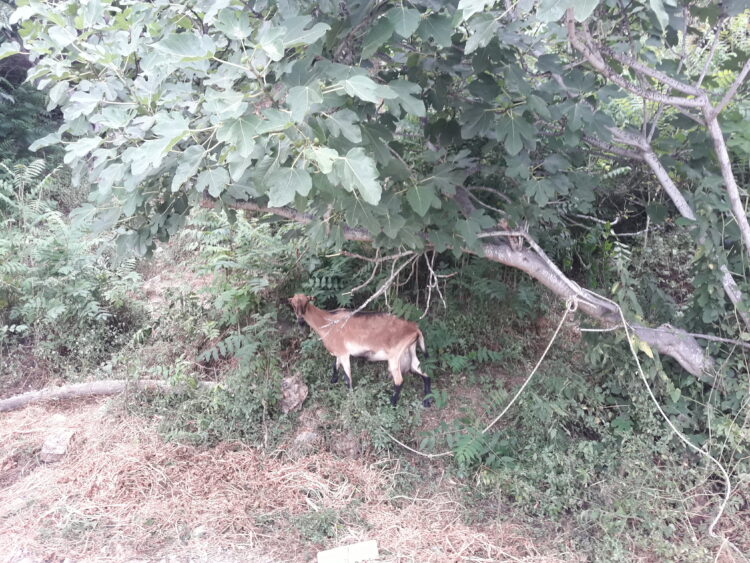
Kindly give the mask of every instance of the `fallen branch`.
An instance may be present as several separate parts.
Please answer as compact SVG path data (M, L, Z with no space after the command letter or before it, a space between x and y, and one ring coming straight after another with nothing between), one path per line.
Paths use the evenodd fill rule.
M52 387L24 393L0 400L0 412L5 412L23 408L32 403L51 400L66 400L86 397L118 394L128 390L157 389L174 392L185 390L185 386L174 386L167 382L159 380L99 380L89 382ZM202 388L212 388L217 384L213 382L199 382L198 386Z

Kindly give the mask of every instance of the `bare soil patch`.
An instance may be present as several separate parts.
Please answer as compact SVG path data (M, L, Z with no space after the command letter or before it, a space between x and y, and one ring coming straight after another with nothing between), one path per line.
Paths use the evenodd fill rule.
M382 459L375 462L317 453L293 459L281 452L271 456L238 443L224 443L211 450L163 442L155 430L156 423L121 413L112 400L88 400L68 409L52 405L38 405L3 415L0 436L0 550L5 561L55 561L59 560L124 561L135 558L204 561L312 561L319 550L370 539L377 540L383 561L540 561L577 560L562 547L551 554L533 543L530 531L513 522L490 521L467 526L459 496L448 482L411 497L392 492L403 471L399 460ZM76 430L68 452L60 463L40 464L34 456L49 430L63 426Z

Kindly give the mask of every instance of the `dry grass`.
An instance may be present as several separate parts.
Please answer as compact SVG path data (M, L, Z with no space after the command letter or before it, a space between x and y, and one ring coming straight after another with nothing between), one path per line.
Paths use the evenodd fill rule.
M211 450L162 442L155 430L155 424L121 413L107 401L72 402L68 408L40 405L4 415L0 437L0 554L7 560L61 561L66 557L80 561L126 561L133 558L189 558L194 561L312 561L318 550L375 538L385 561L569 561L577 559L569 553L543 554L533 544L528 531L510 523L467 526L462 520L462 508L449 486L429 488L443 491L419 497L392 496L391 490L401 475L399 462L390 459L369 465L360 459L339 459L325 453L292 459L281 453L272 457L239 444L225 443ZM49 429L62 426L76 431L67 456L56 464L39 464L37 454ZM318 515L335 515L324 540L312 541L301 523L315 527Z

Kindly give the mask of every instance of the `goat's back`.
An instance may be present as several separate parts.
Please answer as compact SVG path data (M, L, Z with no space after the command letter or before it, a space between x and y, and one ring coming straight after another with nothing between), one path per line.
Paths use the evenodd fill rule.
M351 311L343 310L329 311L326 315L331 325L321 331L322 340L328 349L335 354L352 351L344 349L353 345L363 350L380 351L388 351L411 344L418 338L419 329L416 323L404 320L386 313L358 313L350 317Z

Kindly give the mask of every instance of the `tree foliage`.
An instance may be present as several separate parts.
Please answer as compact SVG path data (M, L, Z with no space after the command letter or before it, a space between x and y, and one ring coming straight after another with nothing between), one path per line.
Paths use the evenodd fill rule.
M61 144L76 179L94 183L87 208L97 230L117 229L121 244L145 253L180 229L192 207L203 204L271 211L305 224L311 240L339 247L346 238L371 241L375 246L476 253L526 271L563 297L583 296L558 269L529 251L535 239L555 258L566 253L564 242L625 217L633 228L663 228L669 210L696 240L700 307L713 312L693 323L693 329L724 318L722 329L734 336L748 329L730 319L747 317L745 249L750 249L741 194L734 176L745 177L748 152L745 123L748 106L742 83L748 71L747 14L739 1L719 5L691 2L519 2L506 4L477 0L442 3L420 0L405 4L386 1L249 3L227 0L142 3L70 0L53 4L23 0L11 18L35 64L29 78L49 94L49 109L59 108L65 120L59 129L31 147ZM637 335L696 375L712 366L694 340L667 327L660 332L643 329ZM605 322L620 322L612 303L587 295L580 309ZM648 171L646 184L623 186L618 170ZM487 235L491 230L523 232L525 239ZM616 286L614 296L623 303L631 296L625 283ZM628 311L637 321L648 321L648 313L635 307Z

